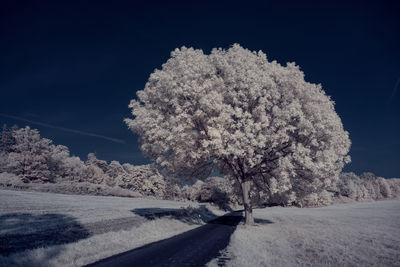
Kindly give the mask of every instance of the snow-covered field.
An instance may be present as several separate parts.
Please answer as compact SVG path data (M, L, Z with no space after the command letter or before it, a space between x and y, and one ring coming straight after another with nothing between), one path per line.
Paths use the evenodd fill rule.
M199 204L157 200L94 196L70 195L35 192L0 190L0 266L81 266L118 253L178 234L198 226L202 221L192 217L204 216L202 217L213 216L203 210L191 212ZM193 216L169 216L173 210L173 214L189 215ZM211 208L215 214L221 215L219 211ZM157 216L146 216L153 213Z
M305 209L280 207L255 210L254 214L258 221L258 226L252 227L239 226L231 237L231 241L224 254L232 259L225 264L229 266L360 266L400 266L400 200L387 200L387 201L341 204L320 208L309 208ZM215 266L218 260L215 260L208 265Z

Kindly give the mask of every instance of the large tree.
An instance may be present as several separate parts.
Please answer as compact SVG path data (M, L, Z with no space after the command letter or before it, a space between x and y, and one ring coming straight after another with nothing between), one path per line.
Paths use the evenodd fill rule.
M253 183L263 181L262 185L272 192L288 192L297 186L295 191L310 190L328 184L331 179L336 179L340 171L348 159L347 155L350 145L348 134L344 129L340 119L334 109L334 104L320 86L305 81L303 72L292 62L283 67L275 61L269 62L263 52L252 52L236 44L227 50L214 48L208 56L201 50L183 47L173 51L169 60L163 65L161 70L156 69L151 75L143 90L137 92L138 99L130 102L134 118L125 120L130 129L139 134L143 153L154 160L160 166L176 176L191 176L206 177L215 170L237 181L241 186L247 224L253 224L252 207L250 201L250 189Z

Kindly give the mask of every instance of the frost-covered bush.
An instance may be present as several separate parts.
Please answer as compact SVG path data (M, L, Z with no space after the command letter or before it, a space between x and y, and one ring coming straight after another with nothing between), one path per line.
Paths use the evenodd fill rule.
M82 160L78 157L74 156L71 156L64 159L61 165L62 167L63 172L61 176L62 180L66 179L67 180L82 182L85 181L85 178L87 174L87 168Z
M14 152L13 151L13 145L15 145L15 139L13 135L13 132L18 129L18 126L15 125L10 128L9 129L5 123L2 127L2 129L0 137L0 151L6 153Z
M64 180L57 183L24 183L20 177L16 175L8 173L0 173L0 187L8 189L19 190L25 190L45 192L58 193L71 194L94 195L110 196L129 197L139 197L143 196L136 192L118 187L111 187L104 184L95 184L87 182L81 182Z
M41 137L38 130L29 127L21 128L14 126L10 129L4 126L1 134L0 165L0 171L7 171L20 176L25 183L34 182L38 183L57 182L62 179L73 180L80 180L84 179L87 173L85 164L77 157L71 156L69 150L66 146L52 144L51 140Z
M204 182L200 180L198 180L192 185L184 185L181 190L182 198L192 201L199 201L201 198L201 192Z
M331 195L325 190L320 191L322 192L317 192L309 194L306 195L301 198L299 198L293 203L296 205L302 207L313 207L326 206L331 204L332 200Z
M0 172L7 172L12 173L18 176L13 183L20 187L19 183L46 183L50 182L68 185L68 192L75 188L78 193L87 191L89 195L95 192L98 187L100 191L104 191L103 186L109 193L111 187L116 192L129 190L137 193L133 195L153 196L159 198L163 198L166 192L166 180L155 168L149 165L139 166L135 166L128 164L121 165L118 161L111 161L108 165L107 161L98 159L94 153L89 153L86 163L81 161L79 157L71 156L68 147L61 145L54 145L51 140L41 137L38 130L29 127L19 128L15 126L10 129L4 126L1 133L0 144ZM171 189L169 193L171 197L175 194L174 198L181 199L181 193L179 187ZM62 186L56 186L54 187L48 186L48 188L57 188L62 191ZM72 185L76 183L76 188ZM25 186L32 188L34 186Z
M265 180L255 180L255 184L251 189L252 202L258 206L277 206L275 205L284 206L311 207L324 206L331 204L332 200L331 194L326 191L331 186L331 180L323 182L317 179L303 178L292 180L297 182L292 185L291 190L280 191L276 182L272 180L268 183L265 183ZM252 193L257 192L259 193Z
M353 173L342 173L336 185L336 192L337 196L342 197L346 197L350 199L358 201L369 200L377 200L391 198L400 198L400 179L397 178L387 179L381 177L377 177L372 173L368 173L364 173L359 176Z
M355 174L351 172L352 173L341 173L339 177L339 179L336 185L336 189L339 195L347 197L355 200L361 197L361 192L360 181L359 177Z
M182 199L187 200L202 202L210 202L215 204L219 206L220 208L227 209L231 207L235 207L239 204L241 200L238 193L232 190L240 190L237 185L232 185L232 180L221 177L209 177L204 181L198 180L192 185L187 184L182 187L181 191Z
M83 181L85 181L96 184L100 184L104 183L106 179L106 175L104 173L102 169L95 165L86 165L85 176L83 177L85 177Z
M181 200L186 200L185 197L183 197L182 189L178 180L173 178L174 177L167 177L165 180L166 183L165 188L165 192L164 199L180 201Z
M50 156L50 146L52 142L51 140L45 138L41 138L38 130L32 129L28 125L27 127L11 131L14 139L14 143L11 147L12 152L8 153L7 167L7 171L11 172L20 176L24 182L50 182L54 180L54 178L51 174L48 163Z
M208 177L202 185L199 194L198 200L202 202L210 202L214 203L220 207L226 209L237 204L238 200L237 195L233 192L233 188L232 181L222 177Z
M166 191L166 182L164 178L153 166L149 165L134 166L126 163L127 164L123 164L123 168L126 173L120 176L119 177L119 185L120 187L132 190L138 192L143 195L148 195L157 197L161 198L165 195Z
M107 172L108 168L108 166L107 161L98 159L95 153L89 153L87 157L86 165L91 165L95 166L99 168L105 173Z
M0 175L0 185L1 187L16 188L24 187L27 185L22 181L21 177L18 176L14 174L5 172L1 172Z
M377 182L379 186L379 191L382 198L391 198L392 196L392 192L389 183L386 181L388 180L381 177L378 177L377 180Z
M53 177L59 181L65 180L78 181L82 181L86 180L87 173L87 169L84 163L80 158L75 156L71 156L68 147L61 145L51 145L50 150L50 158L48 162L49 169Z
M5 172L7 171L8 159L8 154L2 151L0 151L0 172Z
M386 179L386 183L389 185L391 193L392 198L400 198L400 178L393 178L389 179Z
M221 180L224 178L216 177L208 177L202 185L200 189L199 196L198 200L202 202L213 202L214 199L223 197L223 190L221 187L223 184Z
M33 185L31 189L33 189L36 191L58 193L69 193L73 194L94 195L110 196L129 197L138 197L142 196L138 193L130 190L128 190L118 187L114 187L108 186L104 184L96 184L85 182L64 181L56 184L47 184Z
M106 173L105 172L106 177L105 181L106 185L111 186L115 186L119 184L122 177L126 172L125 171L122 165L117 161L110 161L112 162L108 165Z
M68 147L61 145L50 145L50 153L49 158L47 162L48 167L51 174L54 179L58 179L65 178L66 176L66 172L68 167L65 164L66 160L70 157L70 152L68 148Z
M293 193L291 194L286 193L288 192L280 193L282 192L277 192L270 195L266 196L266 200L263 200L260 204L260 206L266 205L267 206L277 206L275 205L282 206L289 206L293 205L295 197Z

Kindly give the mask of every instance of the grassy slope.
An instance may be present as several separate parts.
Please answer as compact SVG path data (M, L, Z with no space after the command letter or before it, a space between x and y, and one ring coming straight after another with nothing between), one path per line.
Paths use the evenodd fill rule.
M374 202L362 203L340 204L327 207L302 209L296 208L284 208L278 207L255 210L255 218L261 219L258 226L248 227L240 226L232 236L230 244L225 252L232 259L227 262L227 266L297 266L301 265L326 266L400 266L400 199ZM208 265L215 266L217 261L215 260Z
M136 209L153 208L168 210L197 204L168 201L112 197L70 195L47 193L0 190L0 239L8 236L8 241L19 242L25 238L26 242L21 242L21 246L29 246L35 244L32 248L37 246L38 242L44 247L18 251L9 255L0 255L0 266L18 265L27 266L79 266L137 247L178 234L198 226L187 222L166 217L153 220L149 220L131 211ZM65 244L51 244L59 241L64 238Z

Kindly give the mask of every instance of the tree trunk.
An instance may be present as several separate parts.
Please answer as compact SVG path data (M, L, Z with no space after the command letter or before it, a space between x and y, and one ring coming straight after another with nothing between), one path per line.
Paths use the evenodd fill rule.
M242 181L241 188L242 186L243 202L245 213L245 224L248 225L252 225L254 224L254 220L253 216L251 203L250 198L250 189L251 181L249 180L247 180L243 182Z

